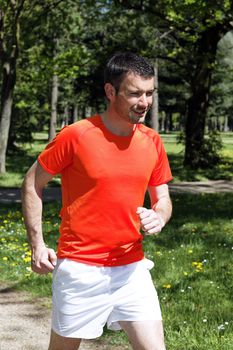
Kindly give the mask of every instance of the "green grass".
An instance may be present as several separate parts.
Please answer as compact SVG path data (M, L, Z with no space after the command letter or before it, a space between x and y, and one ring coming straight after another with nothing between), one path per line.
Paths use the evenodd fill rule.
M232 217L233 199L233 194L172 194L174 209L173 217L170 222L160 235L156 237L145 237L144 242L144 248L146 256L154 261L155 265L152 274L160 299L163 314L167 346L167 350L230 350L233 342L233 322L232 315L233 271L232 259L233 247L233 221ZM45 276L36 275L30 271L30 255L19 205L6 206L0 205L0 268L1 280L8 280L17 288L30 291L36 295L45 297L51 295L51 275ZM44 226L45 238L48 245L55 248L58 235L59 217L58 219L59 203L46 203L44 213ZM106 331L103 340L111 345L118 344L128 344L123 332L117 333Z
M233 133L226 133L222 134L223 148L221 155L222 160L220 164L213 168L203 169L194 170L183 166L184 152L184 146L180 144L177 144L177 136L176 132L171 134L161 134L168 156L174 179L173 181L197 181L220 180L233 180Z
M233 285L232 278L233 272L232 261L233 243L233 221L232 217L233 199L233 194L202 194L198 195L184 194L172 194L174 206L174 212L173 217L169 224L158 237L146 237L144 241L144 249L147 257L155 261L155 267L151 272L158 291L164 319L167 346L167 350L230 350L233 341L232 299ZM20 205L0 205L0 280L10 282L15 288L29 291L37 296L44 297L51 296L51 275L41 276L32 273L30 269L30 252L23 223ZM233 148L232 133L223 134L224 148L222 154L223 162L214 169L199 170L195 172L183 167L182 163L184 150L182 145L176 144L176 134L162 135L170 162L175 181L193 181L213 179L233 179ZM0 176L0 187L19 187L27 170L34 161L47 142L47 135L43 133L35 134L35 141L32 145L24 144L19 152L7 158L7 174ZM58 236L59 219L58 214L61 205L54 203L45 203L44 214L44 230L46 243L55 249ZM122 332L116 334L105 330L103 340L111 345L127 344L126 338ZM56 178L51 185L57 185L60 179Z
M203 170L194 171L188 168L184 168L183 164L184 152L184 147L176 141L177 133L170 134L161 134L169 159L172 171L174 177L174 181L205 181L209 179L216 180L220 179L231 180L233 179L233 140L232 142L233 134L231 133L226 133L222 134L222 138L224 147L222 154L222 162L217 167ZM39 154L44 148L47 142L47 133L34 133L34 140L33 144L25 144L19 145L19 151L16 153L8 155L6 164L7 172L6 174L0 174L0 187L20 187L24 176L28 169L36 159ZM55 186L60 184L59 177L55 177L49 186Z
M34 133L34 140L33 144L26 143L19 145L19 148L17 152L8 154L6 162L6 168L7 172L4 174L0 174L0 187L9 187L13 188L21 187L23 179L26 173L29 168L36 160L40 152L43 150L47 143L47 133ZM50 184L52 186L59 185L59 177L55 177Z

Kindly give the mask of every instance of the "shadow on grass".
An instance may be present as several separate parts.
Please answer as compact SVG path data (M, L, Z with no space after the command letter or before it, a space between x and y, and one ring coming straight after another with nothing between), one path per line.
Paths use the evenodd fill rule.
M150 238L154 240L156 245L161 245L171 250L181 244L185 244L198 242L201 240L208 250L208 246L219 245L233 245L232 225L233 213L232 215L233 201L233 193L203 194L171 194L173 205L173 214L169 224L165 227L163 234ZM149 198L146 197L145 202L145 206L149 207Z
M28 154L28 152L23 150L17 150L17 151L7 156L7 161L6 165L8 173L9 172L16 173L24 175L31 165L35 162L37 155L32 154Z
M233 159L222 159L222 162L218 165L212 168L206 169L200 169L194 170L188 167L184 167L183 162L183 153L178 154L169 154L168 156L172 172L176 181L199 181L204 178L211 180L233 180Z
M6 166L7 173L5 174L0 175L0 181L5 177L9 177L9 173L13 177L18 175L21 179L20 184L21 184L25 175L28 170L37 159L38 156L40 152L33 151L29 150L20 149L20 148L12 152L7 155ZM49 187L55 186L59 186L60 184L59 176L55 176L49 184ZM41 141L36 141L34 142L38 145L43 145L45 144ZM19 186L12 186L11 183L9 187L21 187ZM8 185L1 185L4 187L8 187ZM12 179L12 180L14 184L14 180Z
M206 222L210 220L220 219L224 219L229 220L233 218L232 210L233 206L233 193L213 193L189 194L187 193L183 194L173 193L171 195L174 209L173 214L173 218L180 223L180 221L186 222L190 218L197 220L202 220Z

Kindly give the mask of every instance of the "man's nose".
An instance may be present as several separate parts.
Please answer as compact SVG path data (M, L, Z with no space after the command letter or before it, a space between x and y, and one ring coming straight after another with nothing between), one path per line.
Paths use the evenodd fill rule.
M145 106L146 108L149 104L148 98L146 94L142 94L140 97L139 102L140 106Z

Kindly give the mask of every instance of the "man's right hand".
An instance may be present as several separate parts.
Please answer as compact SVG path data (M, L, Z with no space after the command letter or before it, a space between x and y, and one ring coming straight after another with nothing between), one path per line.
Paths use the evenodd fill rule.
M53 271L55 266L57 262L57 258L56 254L54 250L44 246L33 250L32 255L32 260L31 264L32 268L33 271L39 274L46 274Z

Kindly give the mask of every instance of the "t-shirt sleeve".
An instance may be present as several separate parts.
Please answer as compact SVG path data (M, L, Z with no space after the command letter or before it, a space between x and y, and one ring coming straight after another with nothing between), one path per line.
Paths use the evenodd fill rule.
M154 168L149 181L149 186L158 186L166 183L172 180L172 175L167 155L162 141L160 136L157 134L154 139L154 143L156 148L157 158L157 160Z
M53 175L60 173L68 166L72 163L75 149L75 137L74 133L72 129L66 126L60 131L57 135L46 147L38 157L38 161L45 171Z

